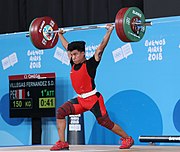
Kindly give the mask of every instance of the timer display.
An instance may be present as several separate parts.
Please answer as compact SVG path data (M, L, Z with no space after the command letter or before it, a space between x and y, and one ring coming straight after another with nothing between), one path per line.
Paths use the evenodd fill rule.
M9 76L9 91L10 111L10 116L11 118L20 117L30 117L34 118L45 117L54 117L55 115L56 98L55 97L55 73L44 73L42 74L31 74L15 75Z

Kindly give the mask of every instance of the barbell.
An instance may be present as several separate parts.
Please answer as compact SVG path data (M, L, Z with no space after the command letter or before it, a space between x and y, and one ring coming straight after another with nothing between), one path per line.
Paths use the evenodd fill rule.
M66 32L72 31L85 30L97 29L106 27L106 24L102 25L94 25L78 27L70 28L58 28L58 26L52 18L48 16L44 16L46 17L40 17L33 20L30 25L29 29L29 33L26 34L26 37L30 37L31 40L34 46L39 49L48 49L52 48L57 44L58 40L58 32L62 29ZM115 18L115 23L113 23L114 28L115 26L116 33L120 40L124 42L135 42L140 41L143 37L145 33L146 29L146 26L151 26L153 22L147 22L145 21L145 17L141 10L139 8L135 7L127 7L119 10Z

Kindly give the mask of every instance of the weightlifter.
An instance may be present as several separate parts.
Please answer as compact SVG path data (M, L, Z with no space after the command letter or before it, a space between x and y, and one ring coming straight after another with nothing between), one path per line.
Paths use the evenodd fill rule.
M126 133L119 125L111 121L105 106L102 94L96 90L96 86L94 81L96 74L96 70L101 60L102 55L106 46L107 45L114 27L112 24L107 24L106 27L107 31L102 41L96 50L94 55L88 60L85 57L85 41L74 41L70 43L65 39L63 35L65 32L62 30L59 31L59 38L63 46L67 51L70 60L71 66L70 78L71 78L72 85L77 94L77 97L66 102L58 108L57 113L57 127L58 131L59 139L50 149L51 151L60 150L65 150L69 149L69 144L65 140L66 116L71 115L81 114L86 111L91 111L94 115L99 124L105 127L121 137L122 142L121 143L120 149L129 149L134 143L133 138Z

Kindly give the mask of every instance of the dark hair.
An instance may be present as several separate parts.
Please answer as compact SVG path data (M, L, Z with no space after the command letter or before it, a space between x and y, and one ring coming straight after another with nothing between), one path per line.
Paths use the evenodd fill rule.
M68 51L70 51L77 50L81 52L85 52L85 44L87 44L83 41L74 41L68 44L68 49L67 47Z

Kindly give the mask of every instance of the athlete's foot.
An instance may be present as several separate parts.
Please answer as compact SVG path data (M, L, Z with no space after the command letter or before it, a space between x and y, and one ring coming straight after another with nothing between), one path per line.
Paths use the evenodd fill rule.
M132 137L128 137L126 138L121 138L122 142L121 141L121 146L118 148L123 149L129 149L134 143L134 141Z
M50 148L51 151L64 150L69 150L69 146L68 142L64 142L58 141Z

